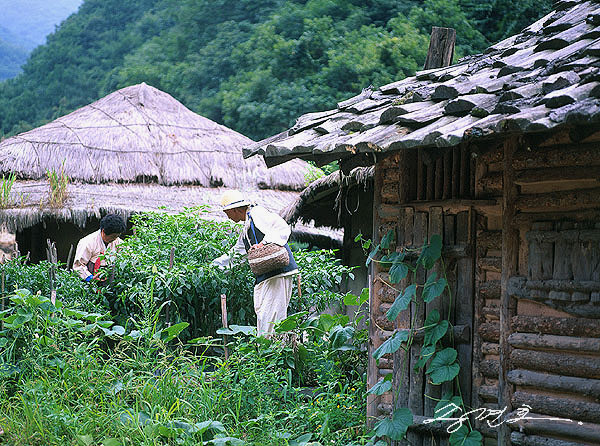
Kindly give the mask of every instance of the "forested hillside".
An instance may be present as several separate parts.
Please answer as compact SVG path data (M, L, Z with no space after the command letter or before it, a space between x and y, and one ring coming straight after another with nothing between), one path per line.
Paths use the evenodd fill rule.
M518 31L551 9L551 0L317 0L85 0L76 14L68 18L56 32L48 37L47 44L34 50L21 75L0 84L0 136L16 133L56 118L119 88L136 83L145 82L171 94L194 111L256 139L272 135L288 127L302 113L330 108L338 101L354 95L370 84L377 86L403 78L421 68L425 58L431 26L448 26L457 29L457 57L481 51L488 45Z
M17 75L20 71L21 65L26 62L29 52L38 45L45 43L46 36L55 30L56 26L77 9L82 0L0 0L0 80L8 79Z

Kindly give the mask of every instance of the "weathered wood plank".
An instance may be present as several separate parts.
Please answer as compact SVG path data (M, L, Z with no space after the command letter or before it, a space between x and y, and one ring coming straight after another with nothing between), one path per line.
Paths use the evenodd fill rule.
M377 288L382 286L380 281L373 280L369 282L369 310L370 320L369 327L368 358L367 387L370 388L378 382L379 376L377 362L373 357L373 353L382 343L378 335L379 330L376 324L377 319L381 302ZM379 243L378 229L380 224L380 220L377 211L381 203L381 199L380 190L383 183L382 172L382 167L376 165L374 175L373 224L373 239L375 244ZM382 398L376 395L370 394L367 397L367 426L372 427L376 418L379 414L378 407ZM377 262L372 262L370 266L370 277L376 277L379 271Z
M571 393L589 396L600 399L600 380L549 374L544 372L538 372L520 369L509 371L508 378L511 384L529 387L533 387L562 392Z
M512 333L509 337L508 341L513 348L534 349L547 349L567 351L572 350L581 353L600 353L600 338L589 338L568 336L546 335L527 333Z
M513 445L518 446L582 446L582 444L578 442L577 443L569 441L556 439L554 438L543 437L535 435L528 435L518 432L511 432L511 441Z
M600 359L596 357L577 356L572 354L543 352L539 351L532 351L520 349L513 349L510 356L510 365L514 368L522 368L530 370L545 371L556 374L595 379L600 378Z
M592 188L590 189L584 189L554 192L538 194L523 195L516 200L516 206L519 211L528 212L548 212L559 211L563 212L594 208L598 208L598 198L600 195L600 188Z
M536 333L568 336L600 338L600 320L583 318L564 318L540 316L521 316L512 317L512 331L516 332L531 333Z
M514 137L506 140L504 144L503 175L502 232L502 274L501 278L499 352L500 351L498 404L510 411L512 410L511 400L512 389L507 379L507 374L510 369L511 348L508 339L511 332L510 321L515 312L515 303L508 291L508 284L509 278L516 274L518 266L519 238L519 232L514 222L518 192L514 182L515 176L513 165L513 158L518 146L518 141ZM510 431L506 425L501 425L498 431L498 442L506 444L510 443Z
M585 167L596 166L600 166L600 148L594 143L569 146L554 147L550 149L533 149L530 151L521 151L515 154L513 161L513 165L514 169L519 171L531 169L544 169L556 167L570 167L581 166Z
M550 420L546 419L548 417L541 414L530 412L525 419L509 424L511 428L527 434L532 434L554 436L587 442L583 444L595 445L600 444L600 425L591 423L584 423L581 425L566 418L568 414L563 415L561 420L554 419ZM512 419L521 418L516 414L511 414L508 416Z

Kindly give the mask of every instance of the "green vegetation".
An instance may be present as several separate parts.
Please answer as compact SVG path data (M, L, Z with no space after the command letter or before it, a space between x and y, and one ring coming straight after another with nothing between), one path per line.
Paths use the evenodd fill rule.
M57 172L54 170L47 170L46 174L47 176L49 187L49 198L48 203L50 207L62 207L68 197L68 189L69 179L64 170L64 160L61 169Z
M339 101L355 95L370 84L377 86L411 75L422 66L426 54L431 25L457 28L457 57L481 51L489 44L519 30L551 9L551 1L485 0L411 0L403 2L392 0L243 0L232 2L210 0L86 0L77 13L67 19L56 32L48 37L47 44L34 50L21 75L0 84L0 134L11 134L29 129L65 114L121 87L141 82L146 82L172 95L194 111L258 140L289 127L301 113L332 108Z
M252 279L245 261L225 272L209 266L213 257L227 251L236 237L236 225L203 220L201 208L176 215L148 214L135 217L135 235L127 238L120 252L111 254L115 268L104 271L113 281L108 289L81 281L76 274L57 268L56 275L57 302L51 304L48 274L51 264L27 265L22 257L0 266L6 290L0 309L0 425L4 431L0 441L13 445L287 445L364 444L366 355L362 347L367 332L346 316L325 314L314 317L306 311L296 312L278 326L279 334L270 339L245 335L253 324ZM292 311L319 308L342 300L338 285L351 272L326 251L296 251L298 262L305 270L302 301L295 296ZM222 292L227 292L231 329L218 331L228 337L229 359L223 357L223 339L214 332L220 325L220 308L216 308ZM172 246L175 253L172 267L169 260Z

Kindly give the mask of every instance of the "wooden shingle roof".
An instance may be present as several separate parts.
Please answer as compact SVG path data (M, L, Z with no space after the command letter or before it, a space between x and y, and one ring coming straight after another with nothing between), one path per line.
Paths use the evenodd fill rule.
M336 109L301 116L293 127L286 131L244 148L244 156L263 155L268 166L273 166L294 158L312 160L322 164L363 152L381 152L420 147L451 147L469 139L497 137L510 132L530 133L547 131L566 125L598 124L600 120L600 1L557 1L557 9L517 34L490 47L482 54L461 59L457 64L448 67L418 72L415 76L374 89L370 87L357 96L337 104Z

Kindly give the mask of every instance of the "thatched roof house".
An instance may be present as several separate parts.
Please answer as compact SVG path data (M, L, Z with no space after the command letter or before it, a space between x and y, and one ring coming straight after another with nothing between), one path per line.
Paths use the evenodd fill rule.
M391 229L396 239L389 249L410 253L434 235L442 238L445 273L453 297L411 304L392 321L386 315L400 293L390 285L389 271L375 262L371 262L369 311L370 353L404 329L421 328L436 311L452 328L437 348L454 347L461 370L456 379L437 385L417 366L424 341L416 333L413 347L383 356L377 363L371 355L367 380L370 388L386 375L392 375L393 391L368 396L368 416L374 419L406 406L414 415L408 438L409 444L448 443L448 423L427 423L444 393L462 397L467 409L489 410L507 417L488 424L479 418L471 424L486 437L485 444L570 446L576 444L600 444L600 171L600 4L596 1L558 1L555 10L520 33L450 67L420 72L415 76L375 89L367 89L356 97L340 103L333 110L301 116L293 128L248 148L246 154L263 154L269 166L296 158L313 160L323 165L337 158L346 174L357 166L374 165L372 221L374 245ZM429 271L417 273L418 284L423 286ZM528 413L519 421L518 409Z
M0 143L0 174L15 172L23 179L45 179L47 170L59 171L62 167L72 181L94 184L109 183L155 183L163 185L197 185L205 187L221 187L248 189L299 190L303 188L306 165L296 162L279 169L267 170L263 160L258 159L242 162L241 148L252 143L250 139L228 128L192 112L168 94L143 83L118 90L95 102L40 127L7 139Z
M287 206L304 186L304 175L308 171L306 163L297 160L269 170L261 158L244 161L241 147L253 143L249 138L192 112L168 94L142 83L119 90L95 102L38 128L0 141L0 174L17 173L18 179L12 190L18 206L0 211L0 220L9 230L23 232L19 238L21 251L34 250L41 237L61 238L66 224L80 234L80 229L107 212L118 212L126 217L133 212L165 208L173 211L200 204L214 206L213 218L223 219L218 203L223 188L236 188L247 192L254 201L277 211ZM60 172L63 168L70 180L67 203L62 207L56 208L47 206L48 187L47 171ZM32 236L31 230L44 230L44 226L54 227L42 236Z

